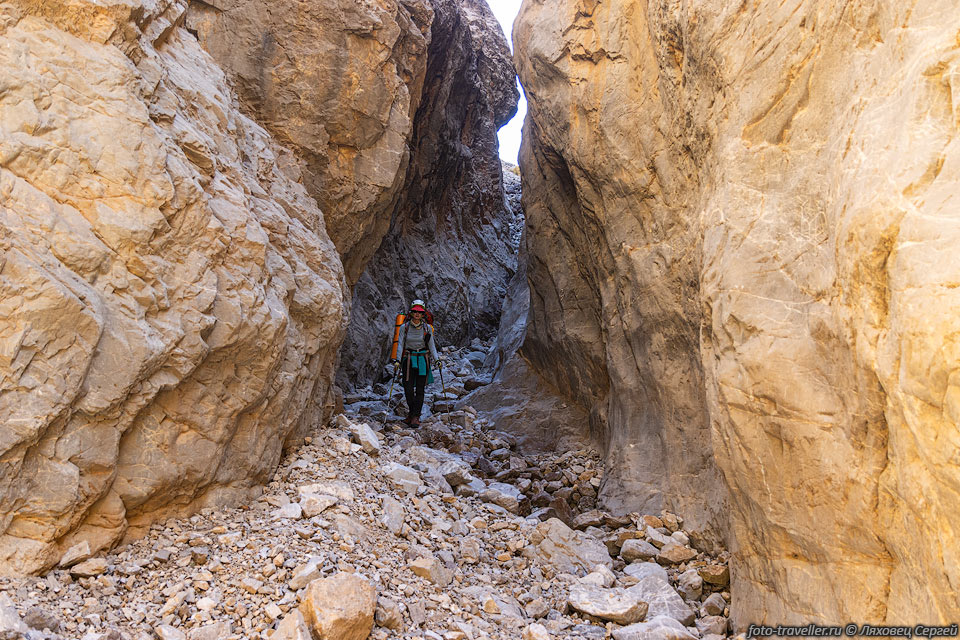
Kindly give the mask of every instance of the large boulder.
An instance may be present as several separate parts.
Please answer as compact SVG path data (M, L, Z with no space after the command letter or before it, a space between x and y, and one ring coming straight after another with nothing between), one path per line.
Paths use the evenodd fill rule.
M318 579L308 585L299 607L307 626L316 640L364 640L371 634L377 603L377 594L370 582L354 574L346 573L339 573L329 578Z
M319 208L303 187L293 155L241 111L223 73L182 24L185 1L106 3L80 0L3 4L0 35L0 263L0 451L6 463L0 484L0 573L36 572L56 565L66 550L86 540L93 554L162 517L249 498L276 469L284 444L300 437L333 408L332 374L348 308L346 280Z
M612 560L605 545L584 533L574 531L557 518L552 518L538 525L530 535L530 541L534 548L537 561L558 571L578 575L584 575L591 572L598 564L612 569Z
M607 472L600 498L610 506L650 513L664 505L683 515L699 549L736 537L731 572L735 628L751 622L798 623L815 618L895 623L954 620L960 613L955 593L960 574L956 561L960 483L956 339L960 325L960 223L954 215L960 196L956 39L960 17L949 0L932 0L919 6L893 3L800 0L789 5L643 0L598 3L525 1L514 32L518 68L529 102L522 161L532 308L521 353L556 387L591 411L590 429L605 447Z

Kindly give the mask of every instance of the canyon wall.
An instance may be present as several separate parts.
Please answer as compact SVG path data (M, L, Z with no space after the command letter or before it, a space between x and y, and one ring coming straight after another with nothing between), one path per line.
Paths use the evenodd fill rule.
M601 495L624 508L654 509L666 500L706 542L726 536L733 549L732 580L735 626L753 622L952 622L960 615L957 514L960 504L960 476L956 338L960 322L958 235L960 88L960 17L953 3L817 2L798 0L778 5L710 2L567 0L525 0L515 31L519 72L531 106L521 159L529 252L530 320L521 353L558 387L591 411L590 429L607 446L607 480Z
M605 451L607 465L600 496L609 509L655 513L666 506L682 514L703 545L719 542L724 489L713 460L703 371L699 355L698 220L688 214L698 199L698 168L709 150L709 142L688 118L673 117L669 110L685 101L677 86L660 82L660 53L651 36L667 25L648 24L640 5L628 12L611 3L525 3L514 31L517 66L530 104L521 155L530 295L529 319L521 351L547 381L590 411L586 431Z
M414 120L422 96L434 10L430 0L387 0L375 3L344 0L313 2L250 0L191 0L186 24L235 84L243 106L283 144L295 151L306 188L323 210L328 233L340 252L349 284L354 285L388 230L393 209L399 197L409 162Z
M0 364L0 533L0 573L36 572L57 564L64 550L82 539L95 551L167 514L238 502L273 474L284 444L302 435L333 408L332 375L349 305L347 285L337 251L327 235L321 211L303 187L295 157L241 111L222 71L181 25L188 6L179 0L108 2L49 1L0 3Z
M495 333L507 280L516 268L516 251L510 240L510 227L516 215L505 203L495 132L515 114L518 94L510 52L501 27L483 0L390 0L379 3L358 3L351 0L312 3L253 0L192 0L186 24L233 79L245 108L281 142L294 150L307 188L323 209L328 230L341 255L355 297L351 322L343 349L338 380L344 388L375 379L386 361L394 316L420 296L437 312L438 339L444 344L464 344L474 337Z
M496 131L515 114L518 95L512 59L501 27L483 0L433 0L434 13L423 94L414 122L409 169L386 236L355 287L352 320L342 351L338 382L345 386L376 380L389 357L389 342L396 314L405 310L414 298L423 298L434 313L438 344L462 346L477 336L491 336L496 332L508 280L516 269L516 243L513 234L522 223L522 212L506 203Z

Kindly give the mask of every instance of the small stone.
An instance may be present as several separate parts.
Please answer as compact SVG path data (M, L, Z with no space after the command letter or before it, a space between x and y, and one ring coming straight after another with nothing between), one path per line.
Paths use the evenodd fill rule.
M576 638L576 640L603 640L608 637L606 627L592 624L579 624L569 628L569 638Z
M615 584L616 578L612 571L607 567L603 565L597 565L591 573L579 579L579 583L608 588Z
M648 605L633 592L621 588L605 589L589 585L575 584L571 589L568 599L568 603L572 608L592 616L624 625L628 625L642 620L647 613Z
M204 564L208 561L210 554L209 548L205 546L198 546L194 547L191 547L191 558L194 563L200 565Z
M514 486L501 482L492 482L484 490L480 492L480 498L486 502L490 502L499 506L514 514L519 513L520 507L520 501L524 499L523 494Z
M726 607L726 602L721 595L717 593L713 593L703 602L700 608L700 613L702 617L714 616L723 614Z
M0 593L0 633L5 632L12 638L18 638L17 632L22 634L28 631L26 624L22 621L16 609L14 603L6 593Z
M648 526L645 532L647 537L652 544L659 549L668 544L676 544L676 541L672 538L659 532L655 529Z
M290 519L297 520L301 518L303 514L303 510L299 503L292 503L292 502L275 510L272 515L272 519Z
M23 622L31 628L42 631L46 629L52 632L58 631L61 625L60 620L50 612L41 607L32 607L25 612L23 616Z
M92 558L73 566L69 570L70 574L75 577L91 577L103 574L108 570L108 562L103 558Z
M250 577L248 577L241 580L241 588L247 592L252 594L256 594L263 585L263 582Z
M408 565L412 572L417 575L424 578L437 585L443 587L448 586L453 579L453 573L448 569L435 557L431 555L429 556L423 556L409 563Z
M488 595L483 601L482 605L483 611L489 614L494 615L500 614L501 612L500 608L496 601L492 596Z
M661 578L664 582L668 582L668 575L665 569L657 563L651 562L635 562L625 567L623 572L627 575L635 578L639 581L646 577L653 575Z
M228 621L219 621L189 630L186 635L186 640L222 640L231 635L233 631L232 626Z
M334 496L323 494L312 494L308 493L301 496L299 504L304 517L311 518L319 515L329 508L336 504L339 500Z
M688 561L696 557L697 552L691 548L683 546L675 542L671 541L670 543L663 546L660 550L656 557L657 562L661 564L677 564Z
M696 626L702 635L722 635L726 634L728 623L727 618L721 615L704 616L696 620Z
M426 620L426 615L424 603L420 600L415 600L407 603L407 606L412 622L417 625L423 625Z
M298 609L294 609L287 614L279 624L276 629L270 640L312 640L312 636L303 616L302 612Z
M686 546L690 544L690 540L688 536L682 531L674 531L670 537L678 543L682 545Z
M154 632L160 640L186 640L186 635L178 629L170 625L163 624L154 628Z
M529 618L538 619L546 617L550 611L549 605L541 598L535 598L528 603L524 608L524 612Z
M372 456L378 456L380 452L381 446L380 441L377 435L369 425L365 423L354 424L350 429L352 439L360 445L366 453Z
M726 587L729 583L729 568L725 565L710 564L699 568L698 572L703 581L719 587Z
M645 540L637 539L626 539L621 546L620 555L624 561L629 563L639 560L645 561L656 557L658 553L658 549Z
M583 530L591 526L598 527L602 525L604 521L604 514L598 510L592 510L576 515L571 524L572 528L579 530Z
M209 612L216 608L217 602L211 598L207 597L203 597L196 601L196 605L199 610Z
M352 488L348 483L340 481L335 481L331 482L322 482L299 486L298 493L302 496L307 494L328 495L336 497L340 501L348 503L353 503L355 499L355 495Z
M665 616L657 616L647 621L612 630L613 640L698 640L698 636L691 632L676 619Z
M604 544L583 533L574 531L558 519L552 517L549 521L539 524L530 535L530 542L534 545L537 560L554 568L558 571L578 575L582 575L600 564L612 568L612 560Z
M313 581L308 585L300 607L308 627L316 637L343 640L365 640L370 634L373 624L376 607L376 591L368 581L353 573L339 573L331 577Z
M538 623L534 623L524 627L522 634L522 640L550 640L551 637L546 628L542 625Z
M271 620L275 620L280 618L284 613L276 603L271 603L265 607L264 611L267 616Z
M470 472L470 467L465 462L458 460L450 460L440 465L438 471L451 486L455 487L469 483L473 478Z
M669 512L663 512L661 515L661 519L663 522L664 527L668 529L671 533L675 532L679 529L680 523L678 518L676 515Z
M394 484L400 487L408 494L415 494L422 484L422 481L418 472L406 466L392 462L382 467L382 473Z
M375 621L378 626L390 629L396 631L401 631L403 623L402 614L399 604L391 599L380 597L377 602L377 606L375 614Z
M471 564L475 564L480 561L481 551L480 541L472 537L461 538L460 545L460 555L464 562Z
M393 497L385 496L382 500L382 514L380 520L388 530L395 534L399 534L403 527L405 516L405 512L402 503Z
M87 559L91 556L91 549L88 541L84 540L72 546L64 553L59 562L59 566L66 568L83 561Z
M321 559L311 559L310 561L297 567L294 572L288 584L291 590L296 591L304 587L314 580L321 578Z
M701 598L703 580L696 569L689 569L679 576L677 583L677 590L684 599L690 601L697 601Z
M688 606L668 582L656 576L647 576L627 590L649 604L648 614L651 618L664 615L674 618L686 626L694 623L695 611Z

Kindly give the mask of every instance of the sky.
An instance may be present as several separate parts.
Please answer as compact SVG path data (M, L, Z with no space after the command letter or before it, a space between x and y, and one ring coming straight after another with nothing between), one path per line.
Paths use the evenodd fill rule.
M526 113L526 101L521 89L520 100L516 116L499 130L499 151L501 159L516 164L520 145L522 124ZM489 6L501 24L512 49L512 24L520 8L521 0L487 0Z

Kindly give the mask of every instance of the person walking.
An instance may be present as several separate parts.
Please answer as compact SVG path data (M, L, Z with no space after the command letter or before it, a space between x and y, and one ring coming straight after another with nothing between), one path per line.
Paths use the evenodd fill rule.
M426 309L423 301L418 299L413 301L408 315L400 329L398 340L401 373L408 409L408 414L404 422L411 426L419 426L424 399L426 385L434 381L431 369L433 362L442 366L436 347L433 328L426 320Z

